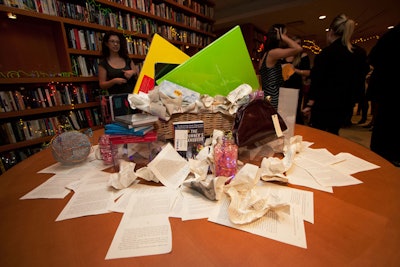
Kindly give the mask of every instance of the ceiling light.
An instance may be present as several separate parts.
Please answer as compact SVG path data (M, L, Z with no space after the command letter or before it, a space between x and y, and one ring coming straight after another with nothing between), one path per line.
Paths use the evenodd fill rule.
M319 19L322 20L326 19L326 15L323 15L319 16Z
M328 28L326 28L325 31L327 32L331 29Z
M393 29L395 27L392 25L390 26L388 26L387 29Z

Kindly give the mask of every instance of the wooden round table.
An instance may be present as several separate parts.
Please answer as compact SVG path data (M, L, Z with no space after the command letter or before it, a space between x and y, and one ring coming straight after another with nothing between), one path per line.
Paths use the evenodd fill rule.
M384 159L366 148L343 138L305 126L296 125L295 134L303 136L303 140L314 142L313 148L327 148L331 153L347 152L382 167L374 170L359 173L352 175L364 183L355 186L335 187L333 194L298 186L294 187L314 192L314 225L305 221L305 228L308 248L304 249L213 223L209 222L205 219L185 221L175 218L170 218L172 230L172 252L168 254L110 260L104 259L122 217L121 213L112 213L101 215L84 217L54 222L71 197L72 193L64 199L46 199L20 200L18 199L51 177L51 174L36 173L54 163L50 150L45 150L30 157L12 168L0 176L0 266L8 267L23 266L57 267L66 266L88 266L92 267L111 266L296 266L400 266L400 196L400 170ZM97 130L94 140L104 132Z

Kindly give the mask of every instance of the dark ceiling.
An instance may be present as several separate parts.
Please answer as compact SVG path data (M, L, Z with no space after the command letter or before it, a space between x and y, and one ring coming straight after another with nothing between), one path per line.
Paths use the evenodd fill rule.
M343 13L355 20L357 25L352 39L365 38L369 40L363 42L363 46L368 49L374 44L376 40L375 36L381 35L386 31L388 26L400 23L400 0L377 0L373 1L369 0L215 0L215 20L214 29L217 31L229 29L240 24L251 23L261 29L265 30L274 23L285 23L288 27L288 35L298 35L304 39L313 40L321 47L325 47L325 30L336 15ZM324 20L319 20L318 15L325 15L328 17Z

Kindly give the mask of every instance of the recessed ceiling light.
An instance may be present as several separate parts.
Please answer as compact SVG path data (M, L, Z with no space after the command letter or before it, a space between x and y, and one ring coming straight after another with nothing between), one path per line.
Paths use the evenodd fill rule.
M388 26L387 29L393 29L395 27L392 25L390 26Z
M326 19L326 15L323 15L319 16L319 19L321 20Z
M327 32L331 29L328 28L326 28L325 31Z

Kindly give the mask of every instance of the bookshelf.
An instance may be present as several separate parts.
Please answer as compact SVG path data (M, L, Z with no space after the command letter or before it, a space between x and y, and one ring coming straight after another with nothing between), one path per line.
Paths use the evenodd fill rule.
M0 95L1 99L0 112L0 132L3 141L0 142L0 151L1 161L7 160L2 156L12 153L8 160L18 161L40 149L42 144L51 140L55 133L55 125L49 126L47 120L62 117L71 120L71 116L76 117L79 130L102 127L99 98L101 93L98 87L97 66L100 55L102 33L111 30L118 31L124 34L128 41L128 50L132 59L140 67L146 56L153 34L157 33L190 56L196 53L215 39L213 32L214 1L190 0L0 0L0 31L3 37L0 43ZM31 121L40 125L41 134L26 136L22 129L16 129ZM46 89L54 94L52 100L40 99L40 91L44 97ZM26 107L22 108L18 102L18 97L22 98ZM69 88L69 97L73 100L68 101L64 88ZM71 93L77 89L83 91L81 96ZM16 15L17 19L11 19L6 16L10 13ZM5 108L3 98L7 99L9 107ZM100 122L96 123L94 112L100 118ZM32 147L32 152L20 153ZM25 102L30 99L30 103Z
M240 25L249 53L255 70L258 75L259 71L259 67L260 59L261 61L263 55L263 51L259 49L261 48L260 47L264 42L264 37L266 34L266 32L252 24L248 23L249 24L244 24Z

